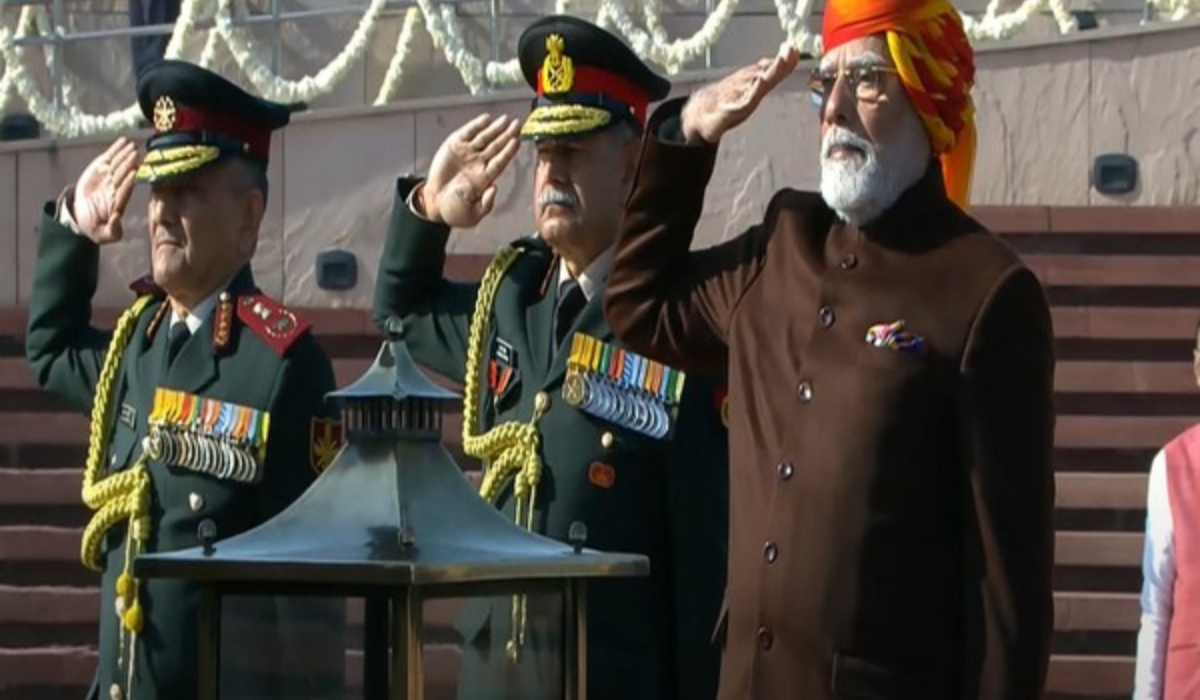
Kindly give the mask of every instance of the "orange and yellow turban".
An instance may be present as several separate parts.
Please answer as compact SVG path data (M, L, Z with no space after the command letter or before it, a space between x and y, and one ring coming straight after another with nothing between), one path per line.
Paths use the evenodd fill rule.
M971 96L975 72L973 51L957 11L948 0L827 0L822 31L823 51L828 52L849 41L876 34L885 34L890 53L904 87L927 129L933 153L940 159L947 195L964 210L968 206L976 145L974 105Z

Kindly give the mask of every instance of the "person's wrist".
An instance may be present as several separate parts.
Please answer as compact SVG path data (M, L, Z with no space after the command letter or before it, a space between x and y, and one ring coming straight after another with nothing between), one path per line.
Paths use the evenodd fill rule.
M696 118L693 109L693 103L690 98L681 111L680 116L680 132L686 144L692 146L712 145L716 142L703 134L698 127Z
M431 199L428 195L428 189L425 182L421 182L414 190L411 197L411 207L416 214L422 218L430 221L439 222L440 220L434 207L431 206Z

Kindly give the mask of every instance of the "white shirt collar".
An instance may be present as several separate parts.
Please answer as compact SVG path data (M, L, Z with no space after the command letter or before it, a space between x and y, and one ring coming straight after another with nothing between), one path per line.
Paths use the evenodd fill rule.
M615 246L610 248L593 260L575 281L579 284L586 300L590 301L599 291L605 283L610 270L615 250ZM558 288L560 295L564 285L573 281L565 261L560 258L558 281Z
M170 327L181 321L185 321L191 334L196 333L207 319L211 316L220 295L228 285L223 285L205 298L192 309L186 319L182 319L174 307L172 307Z

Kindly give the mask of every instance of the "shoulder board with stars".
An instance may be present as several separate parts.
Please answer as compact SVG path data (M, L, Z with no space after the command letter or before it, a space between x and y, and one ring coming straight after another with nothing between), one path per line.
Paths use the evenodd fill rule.
M295 313L262 293L242 296L236 302L238 318L279 354L284 355L291 346L311 329L311 323L301 318Z
M151 295L157 297L165 297L165 291L154 282L152 276L146 275L134 281L129 285L129 289L137 296Z

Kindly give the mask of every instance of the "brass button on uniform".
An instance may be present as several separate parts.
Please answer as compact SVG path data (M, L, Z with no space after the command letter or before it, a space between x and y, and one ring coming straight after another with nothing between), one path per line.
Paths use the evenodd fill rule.
M757 639L760 649L765 651L770 649L773 645L773 635L770 629L765 625L759 627L757 633Z
M835 316L832 306L825 305L819 308L818 314L820 323L823 328L829 328L834 324Z
M535 397L535 409L539 412L544 412L549 409L550 401L550 397L548 393L540 390Z
M768 541L764 547L764 557L768 563L774 563L778 557L778 548L776 544Z
M806 380L802 380L797 386L796 392L799 400L803 403L807 404L813 399L813 389L811 383Z
M114 467L118 466L118 456L115 452L110 454L110 461L109 459L110 466Z
M205 502L203 496L194 492L189 495L189 505L192 512L199 512L203 509Z
M784 461L777 465L777 471L780 479L785 481L791 478L794 472L794 468L792 462Z
M613 435L610 431L605 431L602 435L600 440L601 444L605 449L609 449L613 446L615 439Z
M840 259L840 267L845 270L853 269L857 264L857 256L853 253L847 253Z
M111 700L123 700L124 696L123 690L121 688L117 683L113 683L110 687L109 695Z

